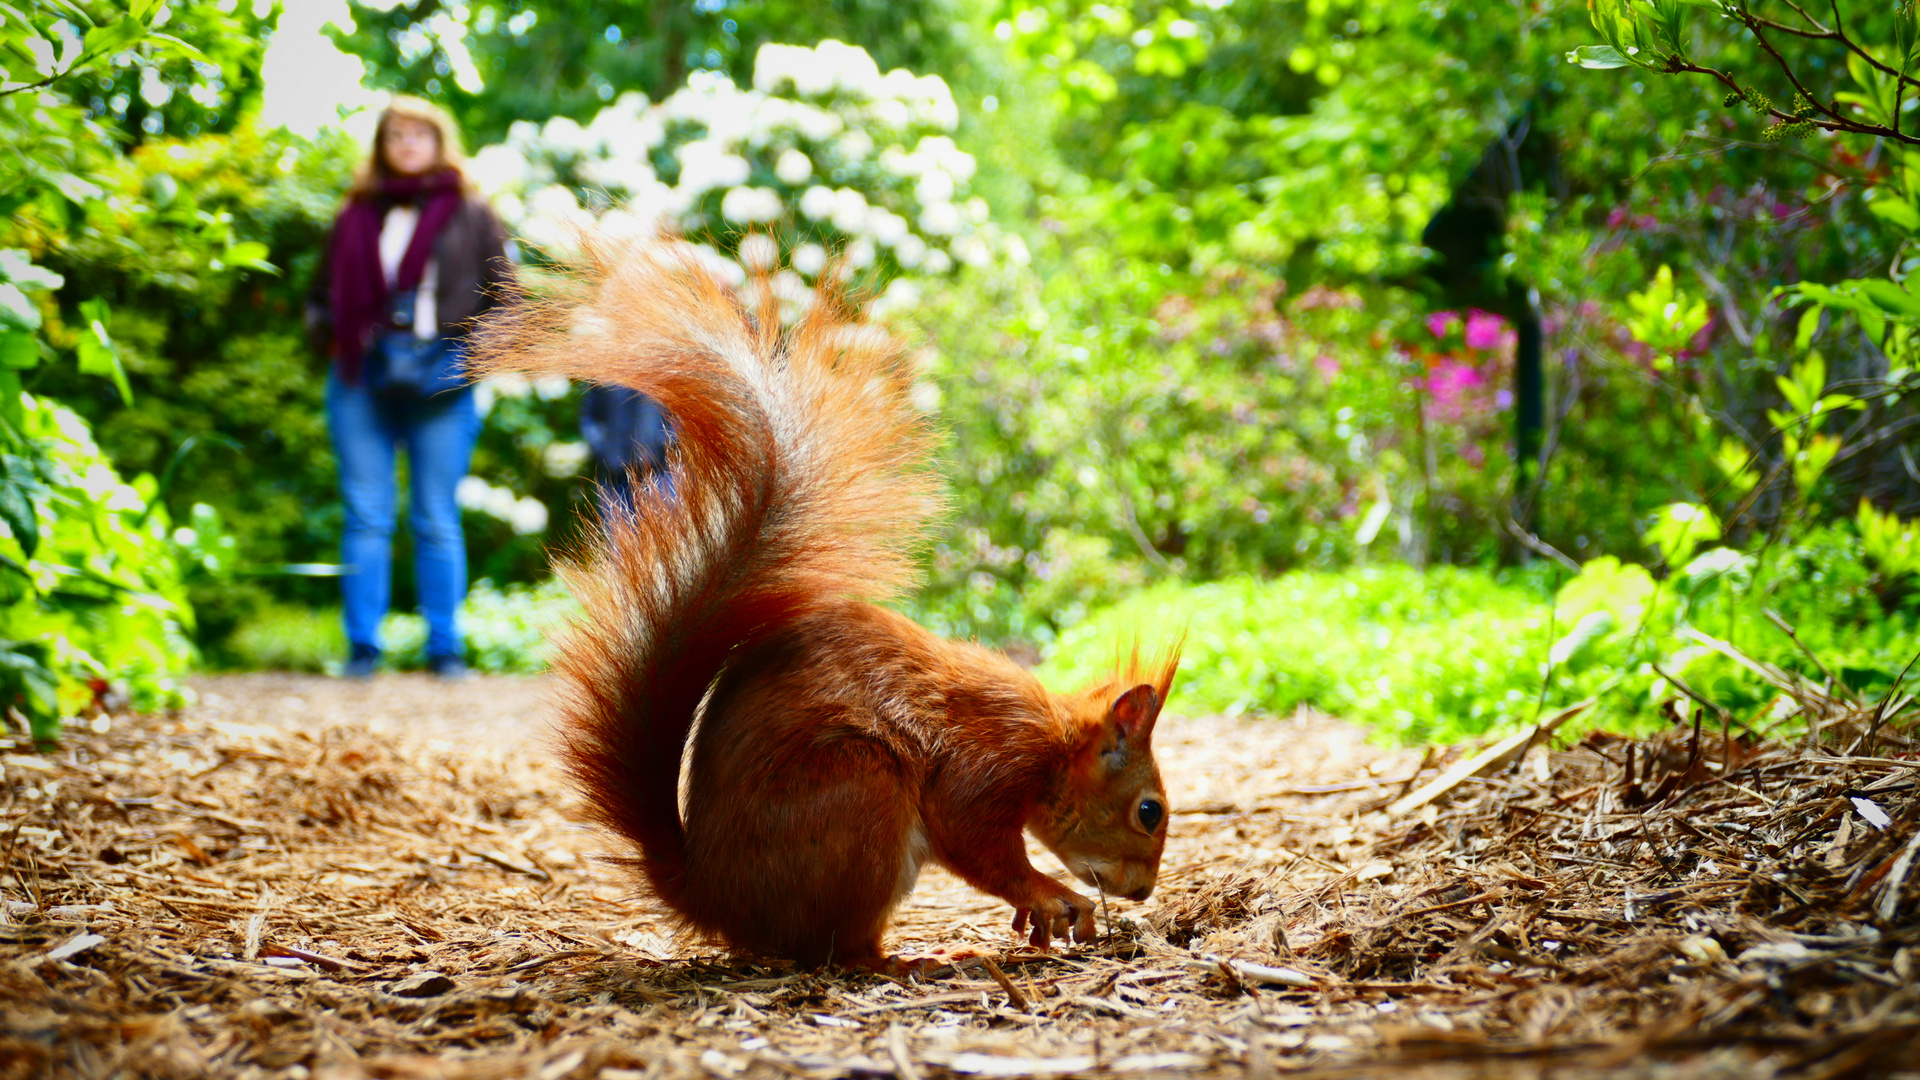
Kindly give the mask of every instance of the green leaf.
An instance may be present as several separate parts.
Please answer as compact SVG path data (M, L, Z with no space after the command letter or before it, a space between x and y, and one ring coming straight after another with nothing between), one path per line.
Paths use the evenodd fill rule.
M77 346L79 368L84 373L105 375L111 378L119 392L124 404L132 404L132 395L125 372L107 328L109 312L105 302L96 298L83 302L80 306L82 317L87 320L87 329L80 335Z
M1910 319L1920 319L1920 298L1894 282L1883 279L1865 279L1855 283L1860 290L1878 306L1889 314Z
M41 358L38 339L27 331L11 330L0 332L0 367L23 369L37 366Z
M33 264L26 251L18 249L0 249L0 280L9 281L25 289L58 289L65 283L62 275Z
M1556 668L1566 666L1569 662L1582 654L1590 645L1611 633L1616 627L1616 620L1612 612L1603 609L1592 611L1583 616L1570 632L1554 643L1549 650L1549 663Z
M1815 435L1792 455L1795 480L1803 494L1808 494L1827 469L1841 448L1841 439L1826 435Z
M97 26L87 32L83 41L84 50L77 63L118 53L140 41L148 32L148 24L138 17L127 15L107 25Z
M269 249L266 244L255 241L244 241L231 245L225 252L224 260L230 265L273 273L277 273L277 269L267 260Z
M179 56L186 59L202 62L213 62L199 48L172 35L157 32L149 34L147 40L155 45L155 52Z
M38 518L32 500L33 493L42 488L27 462L15 455L6 455L3 462L5 468L0 471L0 521L4 522L27 557L33 558L39 542Z
M1589 69L1612 69L1633 66L1634 62L1619 49L1611 45L1592 45L1575 48L1566 54L1567 62Z
M1920 211L1912 203L1883 195L1867 205L1869 211L1878 217L1908 232L1920 231Z
M1799 320L1795 342L1796 349L1803 350L1809 348L1813 338L1818 331L1820 319L1823 311L1822 305L1816 303L1808 307Z
M0 329L28 331L38 330L42 322L41 312L25 295L17 285L0 282Z
M1668 566L1675 567L1682 565L1699 545L1720 539L1722 532L1720 522L1707 507L1685 503L1672 503L1657 512L1653 522L1644 534L1644 539L1661 553Z

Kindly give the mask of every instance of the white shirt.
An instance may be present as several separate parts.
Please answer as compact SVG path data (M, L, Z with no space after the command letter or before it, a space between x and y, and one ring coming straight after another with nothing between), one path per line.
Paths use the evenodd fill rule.
M395 287L399 267L410 244L420 217L418 209L412 206L397 205L389 209L383 220L379 243L379 253L382 270L389 290ZM414 329L416 337L425 340L438 336L437 303L437 260L430 255L426 263L421 281L416 294Z

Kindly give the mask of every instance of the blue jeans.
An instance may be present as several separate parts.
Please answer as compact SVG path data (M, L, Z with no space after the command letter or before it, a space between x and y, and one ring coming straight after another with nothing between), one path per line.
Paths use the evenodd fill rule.
M366 386L347 385L330 375L327 390L327 413L339 469L345 519L342 541L344 623L348 640L353 647L379 649L379 627L390 605L392 544L396 515L396 449L404 445L410 462L409 525L414 539L417 592L428 629L427 656L462 656L462 643L455 613L466 594L466 550L455 489L467 472L481 423L469 386L421 401L398 403L375 396Z

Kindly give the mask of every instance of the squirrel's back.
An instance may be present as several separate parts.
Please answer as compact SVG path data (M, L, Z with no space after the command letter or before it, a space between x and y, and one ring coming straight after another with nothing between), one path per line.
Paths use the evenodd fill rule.
M554 665L564 684L562 725L570 769L602 823L637 843L640 866L658 898L685 915L686 838L677 805L682 751L702 701L732 657L825 603L892 598L915 576L907 550L938 505L935 477L925 468L931 434L910 401L911 366L903 349L824 291L790 331L782 329L778 303L762 282L761 303L751 309L702 267L695 249L681 242L627 246L589 237L578 265L549 290L493 315L476 330L470 367L476 374L521 373L627 386L661 401L676 426L670 497L640 493L638 512L613 514L559 570L585 615L559 647Z

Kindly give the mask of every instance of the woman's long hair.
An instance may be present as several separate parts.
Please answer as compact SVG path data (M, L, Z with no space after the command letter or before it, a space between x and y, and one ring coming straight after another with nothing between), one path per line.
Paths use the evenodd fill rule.
M437 133L438 153L431 172L450 170L461 177L461 188L469 197L475 193L463 170L464 157L458 128L452 117L440 107L423 99L396 94L380 114L374 133L371 154L357 167L346 197L350 201L374 198L383 184L395 175L387 163L384 144L389 125L398 118L430 124Z

